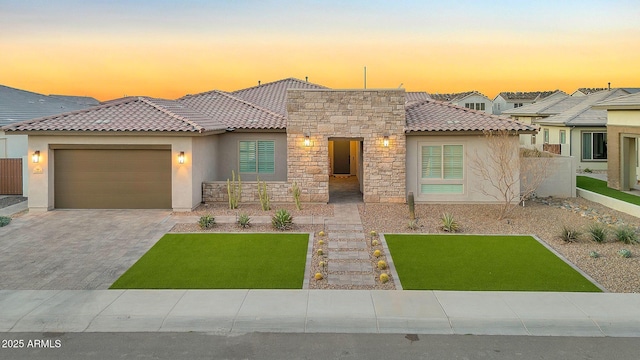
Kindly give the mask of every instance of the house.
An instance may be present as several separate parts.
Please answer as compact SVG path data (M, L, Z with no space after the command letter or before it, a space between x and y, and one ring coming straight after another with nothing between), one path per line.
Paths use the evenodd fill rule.
M607 122L606 126L608 138L608 167L607 172L608 186L615 189L622 190L640 189L640 91L636 93L598 102L593 107L594 109L605 110L607 114Z
M508 110L517 108L543 100L552 97L566 95L565 93L559 90L547 91L523 92L500 92L493 100L492 114L499 115Z
M432 93L430 96L433 100L441 101L450 103L460 107L481 111L491 114L492 112L492 101L484 95L476 91L468 91L468 92L445 94Z
M494 198L479 191L484 181L471 175L468 156L487 156L487 143L482 131L501 130L534 134L534 127L511 120L437 101L413 93L409 102L403 89L338 90L295 79L289 78L232 92L215 90L171 100L142 97L128 97L107 102L99 106L10 125L4 129L9 133L29 136L29 153L33 158L29 163L29 209L46 210L57 208L170 208L176 211L190 211L202 202L227 201L227 181L234 170L242 176L243 201L258 201L256 180L266 181L273 202L292 201L291 187L295 183L302 191L301 200L307 202L330 202L330 187L336 176L345 176L359 183L363 202L404 202L408 192L413 192L419 202L495 202Z
M597 92L605 90L609 90L611 88L578 88L577 90L572 93L571 92L571 96L584 96Z
M612 89L597 92L582 96L575 96L563 95L551 97L533 104L503 112L516 120L528 124L536 124L541 126L538 136L525 135L521 136L521 145L533 147L566 156L574 156L578 158L577 169L606 170L608 153L606 124L607 118L605 110L591 108L594 104L629 94L625 89Z
M0 127L30 119L52 115L94 106L100 104L95 98L57 95L45 95L0 85ZM26 160L28 144L27 135L9 135L0 130L0 159L15 159L14 163L26 170ZM27 178L21 170L18 175L23 179L15 184L4 184L5 178L0 176L0 194L27 194L28 190ZM22 165L18 164L24 161Z

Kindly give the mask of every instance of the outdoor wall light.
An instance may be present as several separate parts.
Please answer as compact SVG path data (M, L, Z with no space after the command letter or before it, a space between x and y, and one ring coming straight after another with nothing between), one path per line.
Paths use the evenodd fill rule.
M32 162L34 163L38 163L40 160L40 151L38 150L34 152L32 156Z
M183 151L181 151L178 156L178 160L179 164L184 164L185 160L185 155Z
M309 147L311 144L310 137L309 133L305 133L304 141L304 145L307 147Z
M389 135L384 135L383 138L383 145L384 147L388 147L389 145Z

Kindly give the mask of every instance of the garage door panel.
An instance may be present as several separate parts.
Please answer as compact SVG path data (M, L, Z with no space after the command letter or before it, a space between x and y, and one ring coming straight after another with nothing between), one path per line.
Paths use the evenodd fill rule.
M171 208L171 154L169 150L144 150L134 149L130 150L122 149L114 150L78 149L60 149L55 151L55 208Z

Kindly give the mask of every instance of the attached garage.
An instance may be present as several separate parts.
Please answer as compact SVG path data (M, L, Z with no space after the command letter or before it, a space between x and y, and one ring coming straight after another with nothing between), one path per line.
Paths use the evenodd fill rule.
M172 167L170 146L156 145L124 148L76 146L54 146L54 207L61 209L172 209Z

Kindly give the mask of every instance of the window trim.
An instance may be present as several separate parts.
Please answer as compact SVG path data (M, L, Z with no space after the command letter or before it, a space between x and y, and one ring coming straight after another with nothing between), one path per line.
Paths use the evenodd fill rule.
M581 131L580 136L580 144L581 158L581 162L608 162L607 139L607 131L591 130L584 130L586 131ZM593 134L604 134L604 141L605 157L602 159L593 159ZM591 158L585 158L584 149L584 134L591 134L590 139L591 154Z
M454 142L418 142L417 170L417 191L420 196L462 196L466 195L467 188L466 183L467 176L466 165L467 158L466 151L466 146L464 143ZM444 176L445 172L444 168L445 164L444 159L444 146L460 146L462 153L462 174L460 179L445 179ZM423 178L423 147L427 147L429 146L435 146L440 147L441 165L440 178ZM459 185L463 188L461 192L442 193L422 193L422 185Z
M566 130L560 130L559 133L559 143L562 144L566 144Z
M237 168L239 173L242 174L252 175L253 174L257 175L262 174L275 174L276 170L276 143L275 139L245 139L241 140L238 140L237 147ZM241 157L240 155L241 145L244 142L253 142L255 145L255 151L254 155L255 159L255 172L243 172L241 169L241 163L240 165ZM273 171L269 172L260 172L260 163L259 142L269 142L273 143Z
M547 128L543 128L543 143L548 144L549 144L550 134L550 130Z

